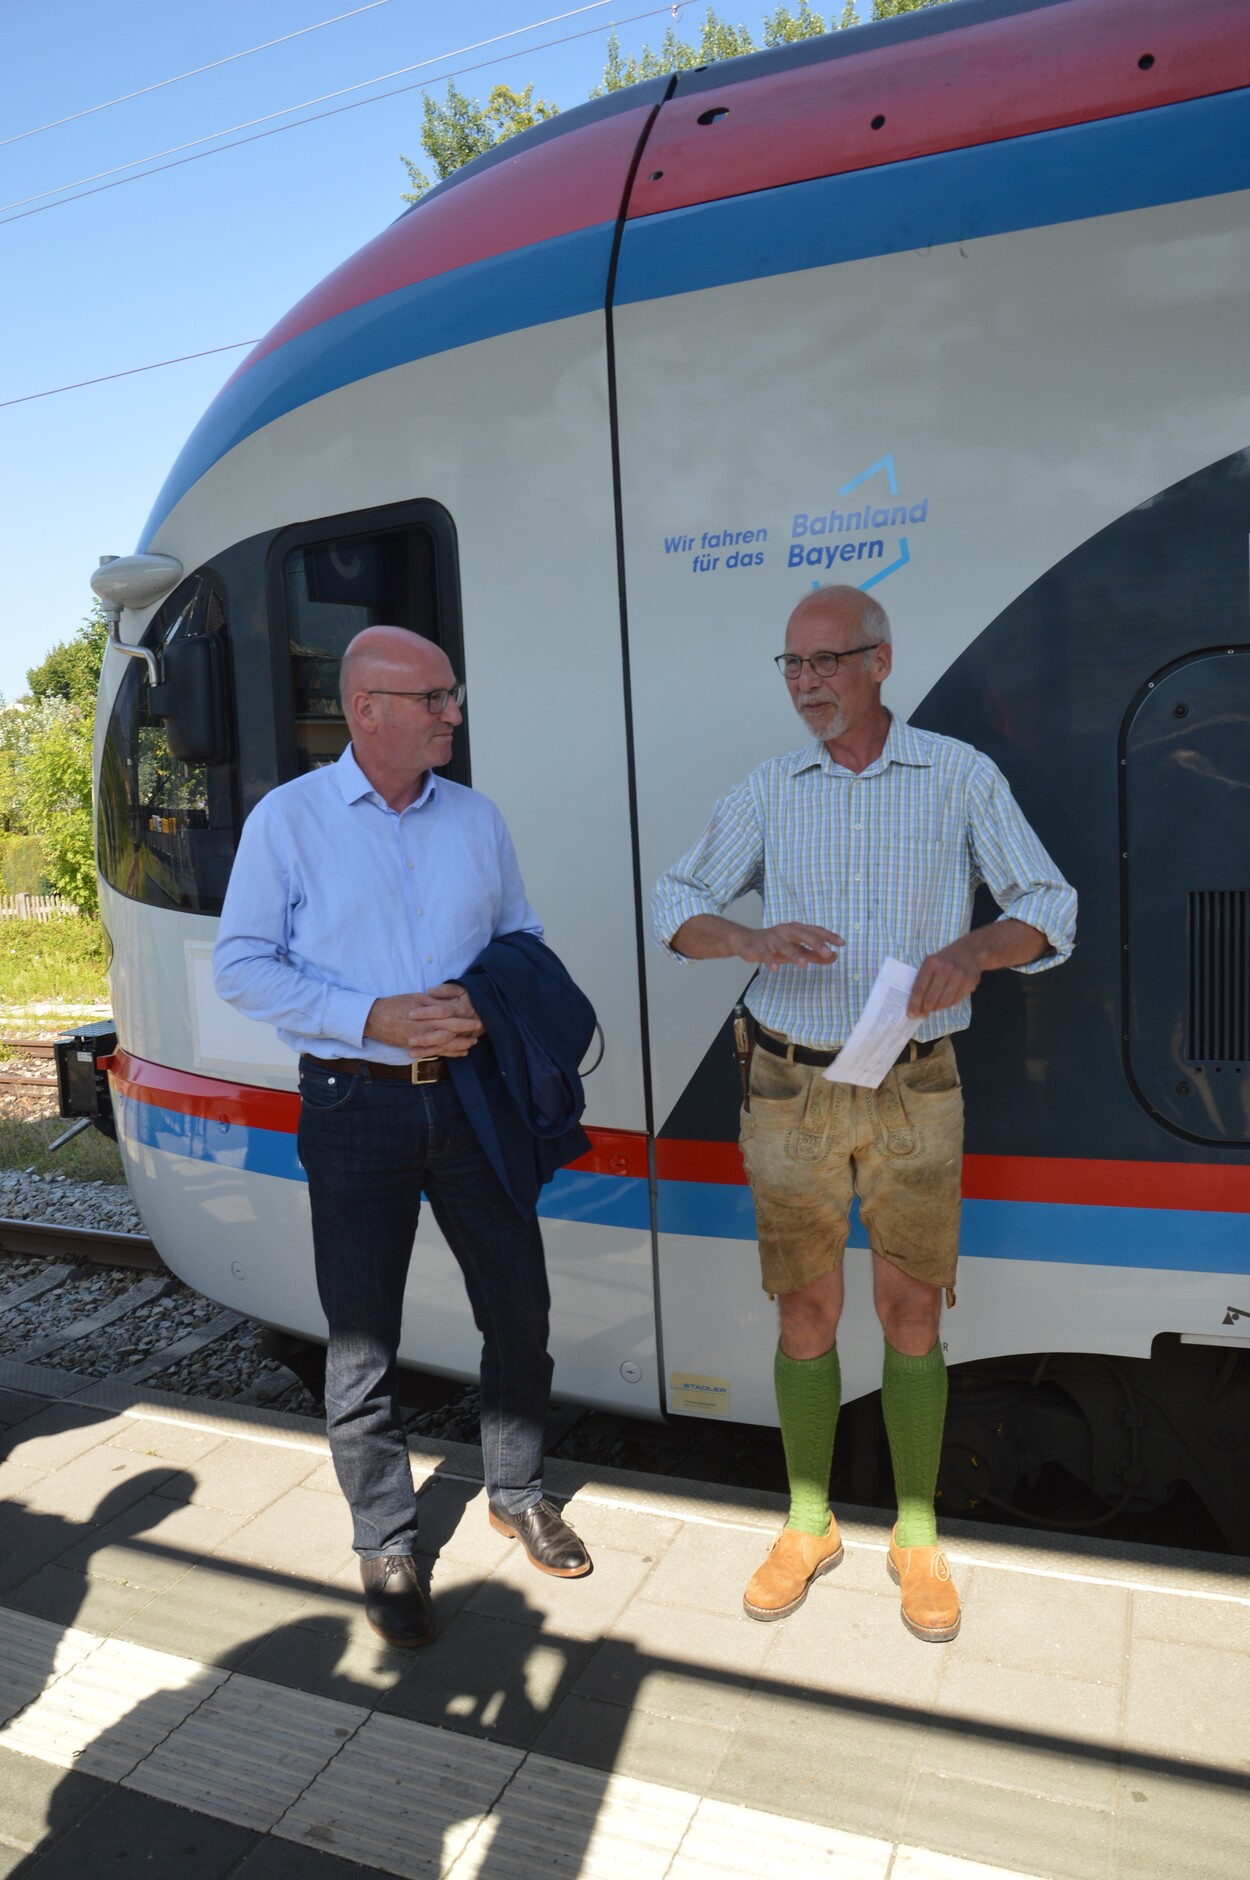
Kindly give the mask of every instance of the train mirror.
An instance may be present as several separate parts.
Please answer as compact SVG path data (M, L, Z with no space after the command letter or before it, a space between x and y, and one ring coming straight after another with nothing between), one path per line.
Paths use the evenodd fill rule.
M199 634L171 640L162 653L160 682L149 687L148 704L150 715L164 719L170 757L187 764L218 764L229 760L229 721L226 699L225 644L219 634Z

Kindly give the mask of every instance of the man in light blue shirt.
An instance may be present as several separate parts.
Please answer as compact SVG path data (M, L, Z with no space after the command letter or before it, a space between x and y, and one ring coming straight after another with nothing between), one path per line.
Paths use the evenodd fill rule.
M789 1521L744 1596L748 1616L769 1622L798 1608L814 1578L836 1565L843 1552L827 1495L841 1388L836 1337L843 1301L842 1261L856 1195L873 1252L874 1299L885 1337L882 1397L900 1510L888 1558L909 1630L932 1642L956 1636L960 1605L935 1533L934 1496L946 1405L946 1375L938 1334L943 1291L954 1297L964 1109L950 1035L969 1025L972 995L986 970L1041 971L1065 959L1073 947L1076 899L1015 804L1005 780L983 753L894 719L880 697L893 660L888 618L877 603L855 587L829 587L804 597L791 615L778 665L814 743L763 765L719 802L702 837L654 889L655 936L678 958L736 957L764 968L747 993L755 1040L740 1139L755 1206L764 1286L778 1301L781 1328L774 1375L792 1499ZM914 1040L875 1092L822 1076L851 1032L886 956L917 967L908 1013L920 1022ZM762 928L724 918L723 909L752 889L763 898ZM974 892L984 882L1003 911L1000 920L970 932Z
M309 1180L318 1289L329 1325L325 1406L332 1457L351 1510L370 1623L390 1644L424 1644L433 1630L414 1562L416 1500L395 1393L404 1290L423 1191L461 1268L482 1340L480 1429L492 1525L519 1538L534 1565L561 1577L578 1577L591 1567L585 1548L542 1493L542 1445L552 1368L547 1349L549 1300L540 1230L512 1202L472 1131L445 1068L481 1040L484 1027L457 978L501 934L540 931L499 809L481 794L435 774L449 760L464 693L440 647L399 627L375 626L356 636L341 661L340 693L352 741L338 762L283 785L259 801L247 820L227 893L213 963L218 993L253 1019L269 1023L300 1056L299 1154Z

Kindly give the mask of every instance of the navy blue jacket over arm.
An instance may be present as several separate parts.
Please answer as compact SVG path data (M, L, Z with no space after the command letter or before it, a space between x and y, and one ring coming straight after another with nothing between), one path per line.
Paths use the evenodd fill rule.
M517 930L494 938L456 981L468 993L487 1035L463 1058L449 1058L448 1067L458 1098L486 1156L518 1210L527 1217L534 1215L540 1190L557 1169L587 1152L591 1144L579 1122L586 1102L578 1069L596 1029L595 1011L554 952L532 933Z

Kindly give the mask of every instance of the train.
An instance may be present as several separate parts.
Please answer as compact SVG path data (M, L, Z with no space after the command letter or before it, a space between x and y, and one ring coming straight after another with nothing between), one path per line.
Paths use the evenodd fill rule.
M321 1340L292 1055L214 994L210 953L241 824L265 791L343 750L336 665L352 633L379 620L418 630L444 646L469 695L452 771L501 805L548 936L600 1014L603 1058L586 1080L591 1151L543 1190L558 1396L629 1416L773 1424L773 1311L760 1289L752 1210L739 1153L731 1016L748 974L738 961L679 967L649 939L649 886L695 838L715 799L758 762L801 741L771 662L796 599L829 580L869 589L894 623L893 711L987 751L1080 896L1078 949L1059 972L991 977L958 1044L968 1111L959 1289L941 1332L953 1381L941 1490L948 1509L1014 1500L1052 1464L1079 1487L1086 1526L1191 1491L1230 1547L1250 1550L1250 755L1250 41L1242 0L956 0L950 5L651 80L568 111L491 150L431 190L297 304L226 382L172 467L133 555L105 559L92 581L112 620L96 718L97 852L117 1041L83 1051L85 1103L109 1101L131 1188L153 1240L181 1278L296 1342ZM401 1362L449 1378L475 1377L478 1345L454 1262L428 1219L419 1232L406 1295ZM881 1353L864 1259L851 1254L841 1352L848 1404L877 1389Z

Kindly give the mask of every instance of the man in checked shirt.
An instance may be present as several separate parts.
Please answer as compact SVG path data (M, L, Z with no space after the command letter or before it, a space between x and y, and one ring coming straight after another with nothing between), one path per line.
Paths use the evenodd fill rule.
M872 1247L874 1301L884 1336L882 1398L899 1506L887 1567L900 1589L903 1622L922 1640L947 1641L959 1631L959 1600L936 1536L934 1497L948 1390L938 1328L944 1290L953 1288L957 1255L963 1123L962 1093L950 1035L970 1024L970 997L987 970L1041 971L1066 959L1074 942L1076 897L1025 820L995 764L966 744L906 725L881 702L892 661L890 626L882 607L857 588L835 585L808 594L793 611L777 663L812 743L762 765L717 804L704 834L654 889L654 927L659 942L684 959L735 957L763 968L747 992L755 1040L740 1139L754 1201L764 1287L780 1308L774 1379L791 1495L789 1520L745 1591L744 1610L757 1621L779 1620L800 1606L812 1581L838 1563L843 1550L827 1496L841 1389L836 1336L843 1303L842 1264L854 1194ZM822 1073L847 1038L886 955L918 967L908 1012L922 1021L914 1039L876 1091L824 1080ZM720 912L752 889L763 898L763 926L757 931ZM1003 912L999 920L971 931L973 894L985 882Z

